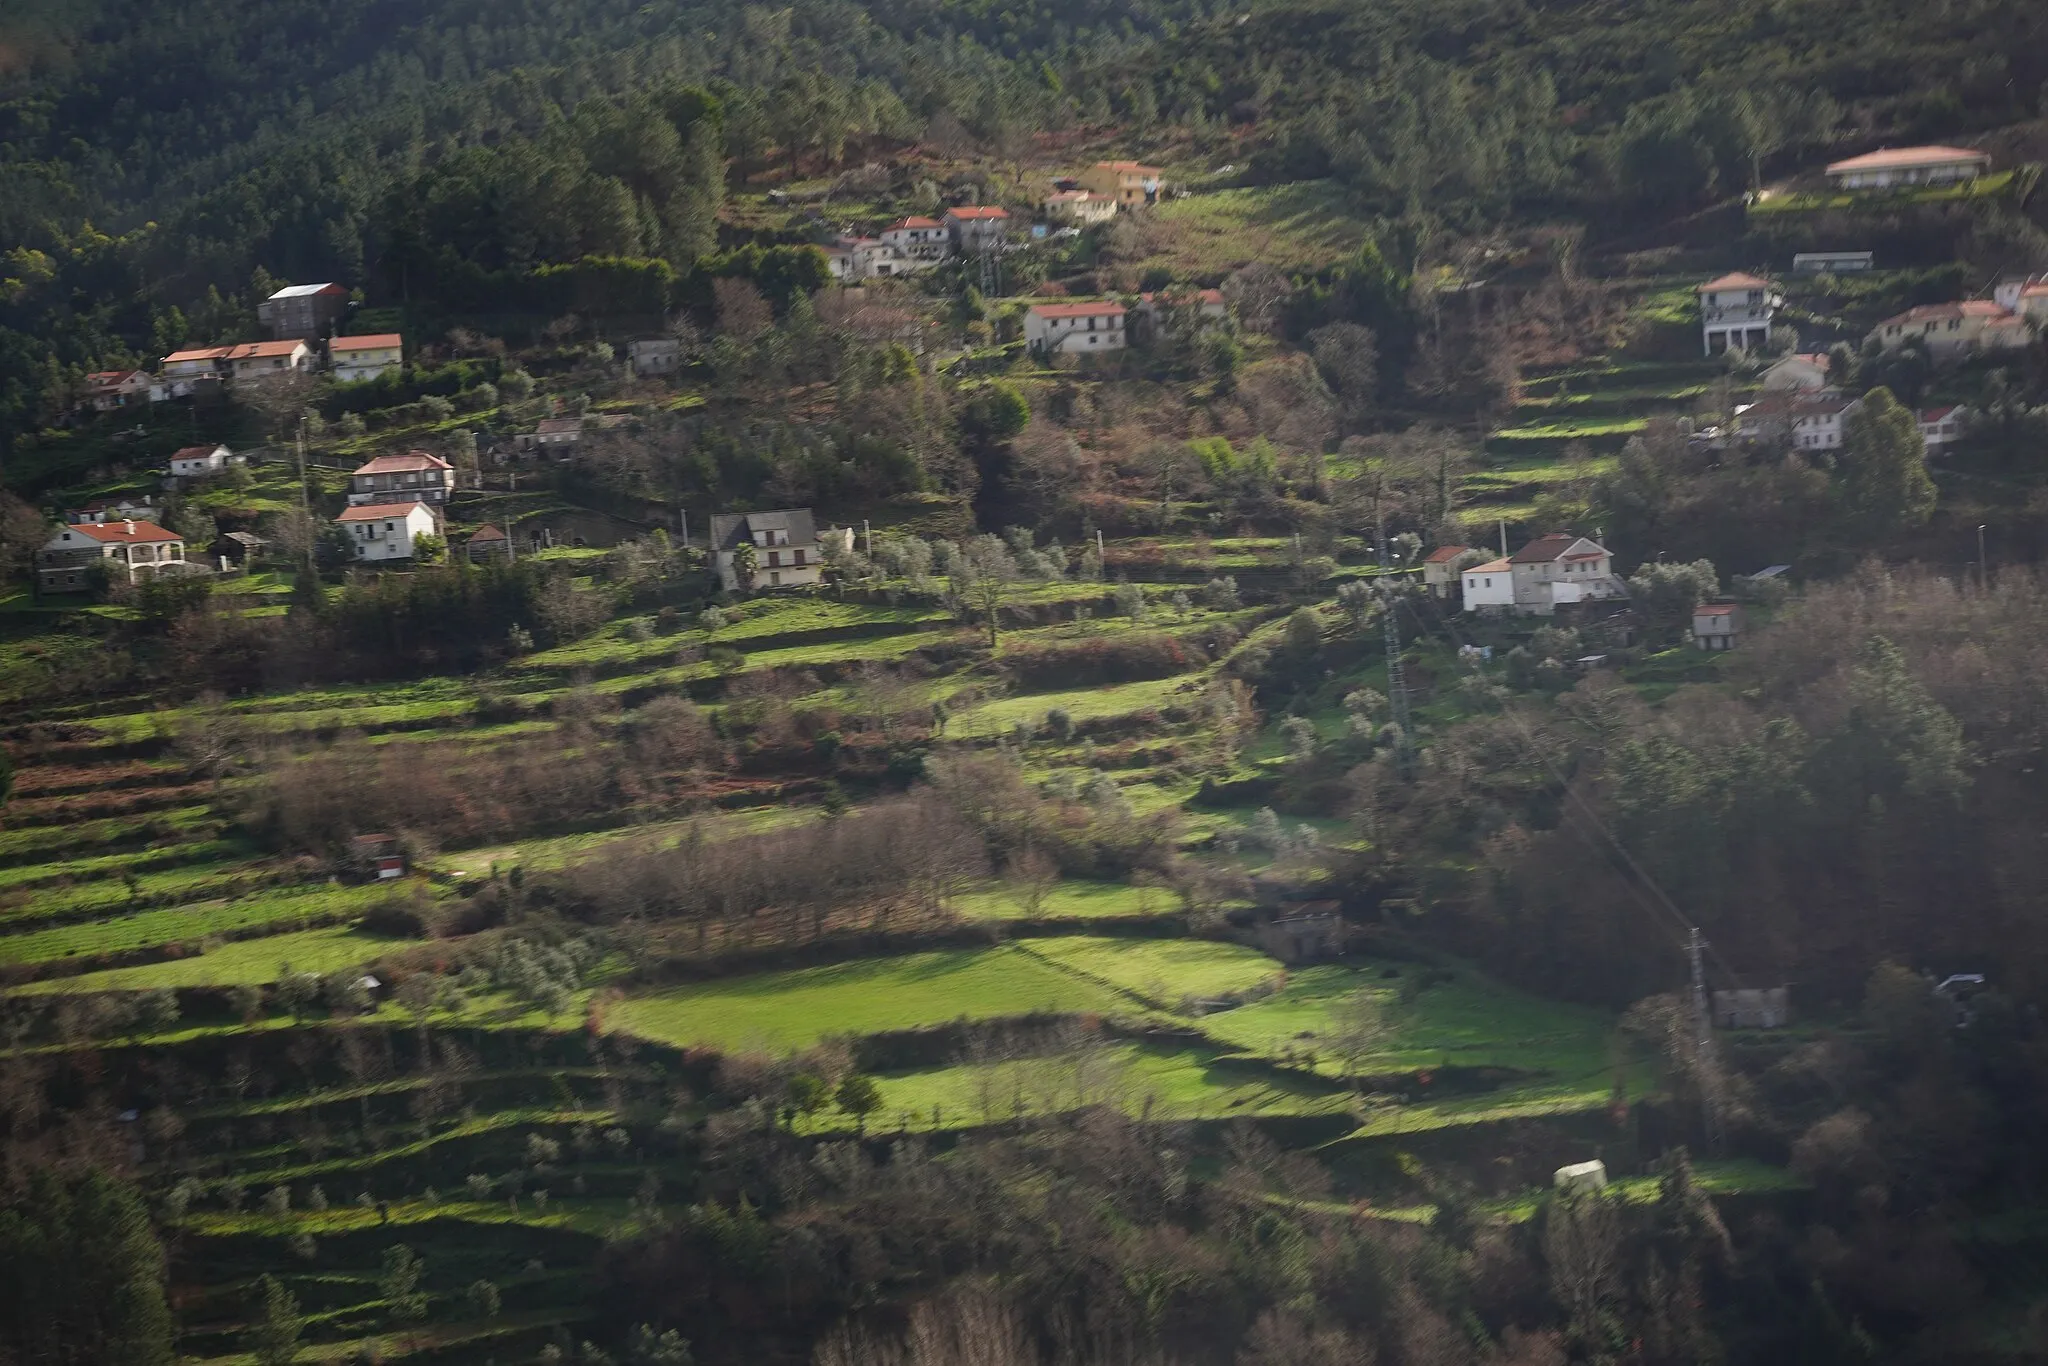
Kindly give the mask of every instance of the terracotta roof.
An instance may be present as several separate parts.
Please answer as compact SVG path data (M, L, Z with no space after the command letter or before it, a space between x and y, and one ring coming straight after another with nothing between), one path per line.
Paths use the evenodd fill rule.
M132 544L183 541L182 537L149 521L120 520L106 523L88 523L71 526L65 529L104 543Z
M1553 562L1563 557L1581 538L1567 533L1551 533L1529 542L1510 558L1512 564Z
M331 350L338 351L397 348L402 348L402 334L374 334L362 336L336 337L330 341Z
M1128 160L1104 161L1095 164L1094 169L1111 171L1119 173L1139 173L1156 175L1160 174L1159 168Z
M994 206L961 206L947 210L948 217L966 220L988 220L1007 219L1009 215L1006 209Z
M1941 407L1923 410L1917 415L1918 421L1924 424L1931 424L1938 423L1961 411L1961 405L1948 405Z
M1581 552L1566 555L1562 558L1568 561L1587 561L1605 558L1605 552L1599 551Z
M137 370L96 372L87 376L88 382L96 386L110 387L124 383L132 379L142 376L144 372Z
M1902 168L1926 165L1950 164L1965 161L1989 163L1989 154L1981 151L1948 146L1932 145L1892 149L1883 149L1829 164L1826 169L1828 174L1866 170Z
M223 358L231 360L255 359L288 356L306 347L306 342L296 339L241 344L226 349Z
M337 522L355 522L394 519L409 516L410 512L425 505L415 500L399 503L359 505L347 508L336 518Z
M414 450L402 454L384 455L376 457L353 471L353 475L369 475L434 470L449 470L453 467L448 461L424 451Z
M1044 304L1032 306L1029 312L1032 316L1049 319L1086 317L1093 316L1122 316L1126 311L1122 304L1108 301L1064 304Z
M560 417L540 420L536 428L536 435L554 435L570 433L580 433L585 420L580 417Z
M177 460L205 459L225 449L220 443L212 443L181 448L174 452L171 459Z
M1466 575L1485 573L1503 573L1511 571L1511 561L1505 558L1501 558L1468 568L1462 572Z
M215 360L224 357L235 348L228 346L205 347L176 352L164 358L163 364L181 363L202 360Z
M1740 272L1734 272L1697 286L1696 292L1704 293L1722 290L1747 289L1767 289L1771 287L1771 282L1751 274Z
M1068 190L1055 190L1046 196L1045 203L1063 203L1089 201L1100 198L1106 203L1112 202L1109 196L1096 196L1093 192L1083 189L1070 189Z
M889 225L885 231L892 231L912 229L936 229L942 226L937 220L922 216L908 216Z
M1452 545L1447 545L1435 549L1424 559L1424 563L1435 564L1446 563L1467 552L1468 547Z
M1738 611L1738 604L1702 604L1695 607L1694 616L1723 616L1732 615Z
M508 539L507 534L490 524L485 524L476 529L469 538L469 542L486 541L502 541Z

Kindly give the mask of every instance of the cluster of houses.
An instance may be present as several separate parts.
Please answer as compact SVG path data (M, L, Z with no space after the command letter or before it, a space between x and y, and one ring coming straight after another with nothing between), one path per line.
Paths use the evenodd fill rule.
M1755 401L1735 409L1737 435L1753 444L1784 446L1810 454L1836 450L1843 445L1847 420L1864 406L1861 398L1849 398L1831 383L1831 357L1821 353L1795 353L1779 359L1763 372L1763 392ZM1972 413L1963 405L1941 405L1918 410L1915 415L1927 451L1936 452L1963 439Z
M966 205L946 209L940 217L908 216L891 223L876 236L845 235L825 247L833 278L845 284L915 274L935 267L952 258L1001 251L1009 246L1014 223L1009 209L993 205ZM1032 228L1033 235L1043 235L1047 225L1080 226L1102 223L1123 212L1156 204L1166 189L1162 170L1133 161L1103 161L1076 177L1059 179L1039 205L1045 223Z
M1464 613L1550 617L1608 603L1623 604L1629 595L1625 582L1614 571L1611 552L1593 539L1568 533L1549 533L1530 540L1514 553L1486 560L1482 551L1459 545L1439 546L1422 560L1424 590L1440 600L1457 599ZM1732 649L1744 628L1741 604L1716 601L1694 607L1691 637L1698 648L1714 651ZM1774 566L1756 577L1771 577L1783 572L1783 566Z
M337 283L286 286L259 306L257 315L270 335L267 340L181 350L163 358L157 373L141 370L99 372L88 376L79 407L103 413L286 375L326 371L342 383L366 380L403 368L402 334L336 335L349 307L349 290Z

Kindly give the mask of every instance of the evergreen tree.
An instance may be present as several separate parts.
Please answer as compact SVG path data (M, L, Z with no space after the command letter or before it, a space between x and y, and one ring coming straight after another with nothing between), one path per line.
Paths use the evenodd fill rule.
M1927 523L1934 510L1938 493L1926 470L1924 443L1914 414L1898 402L1890 390L1882 387L1872 390L1846 422L1836 484L1836 514L1839 533L1853 546L1870 546Z
M300 1357L300 1340L305 1323L298 1301L273 1277L267 1274L257 1282L262 1296L261 1317L250 1331L250 1352L258 1366L290 1366Z
M164 1297L165 1259L144 1205L129 1186L99 1171L69 1181L47 1170L38 1170L0 1212L0 1360L67 1366L119 1363L123 1366L171 1366L173 1324Z

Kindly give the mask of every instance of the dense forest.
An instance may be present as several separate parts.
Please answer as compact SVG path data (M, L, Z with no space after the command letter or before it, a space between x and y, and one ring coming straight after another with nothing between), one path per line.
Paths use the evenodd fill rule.
M1654 217L1740 191L1766 172L1813 153L2030 117L2042 99L2042 17L2032 5L1990 0L1937 11L1887 0L1828 10L1825 24L1783 6L1722 4L1544 9L1509 0L1448 6L1266 5L1245 16L1204 2L1011 8L961 4L632 7L625 4L391 7L381 4L162 7L109 0L89 6L34 6L0 35L0 240L9 252L0 295L0 441L52 416L65 377L228 336L250 278L339 279L391 301L415 297L422 269L468 273L447 304L468 308L493 272L607 256L660 257L685 274L715 244L721 163L735 176L857 163L874 146L978 144L1000 155L1050 131L1118 123L1140 140L1187 139L1252 180L1334 176L1412 252L1445 226L1467 232L1543 215Z

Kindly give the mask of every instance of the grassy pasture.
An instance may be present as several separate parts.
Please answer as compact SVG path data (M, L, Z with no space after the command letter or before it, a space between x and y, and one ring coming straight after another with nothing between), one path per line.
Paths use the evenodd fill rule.
M1345 191L1334 181L1320 180L1211 191L1165 202L1153 210L1145 227L1146 264L1170 269L1179 277L1212 280L1255 259L1286 269L1313 268L1330 264L1356 252L1369 238L1368 224L1351 210Z
M878 1077L883 1103L872 1123L941 1130L1010 1121L1020 1116L1055 1113L1092 1104L1113 1103L1130 1113L1177 1120L1337 1113L1344 1098L1330 1087L1232 1059L1209 1049L1156 1047L1137 1043L1110 1043L1084 1048L1071 1055L978 1062ZM844 1115L824 1112L809 1122L813 1132L838 1132L854 1127Z
M1047 891L1036 913L1039 918L1073 918L1142 917L1177 909L1175 896L1163 889L1115 883L1063 880ZM1014 888L1001 882L992 882L987 886L953 899L951 906L956 913L971 919L1021 919L1027 915Z
M1037 1013L1111 1012L1131 1005L1115 991L1068 972L1013 945L987 949L932 952L718 980L631 997L612 1008L608 1019L613 1029L678 1046L706 1046L729 1050L787 1052L804 1048L826 1036L910 1029L962 1019L988 1019Z
M1125 939L1090 936L1063 936L1059 938L1020 940L1017 947L1033 956L1127 994L1157 1009L1172 1009L1185 998L1215 998L1235 995L1275 984L1286 976L1279 963L1263 954L1240 945L1193 939Z
M71 992L132 991L205 986L265 985L278 980L280 965L287 962L297 971L325 973L367 962L396 942L362 934L349 926L341 925L232 942L208 949L197 955L158 963L98 971L77 976L31 983L17 989L26 994L61 994Z

